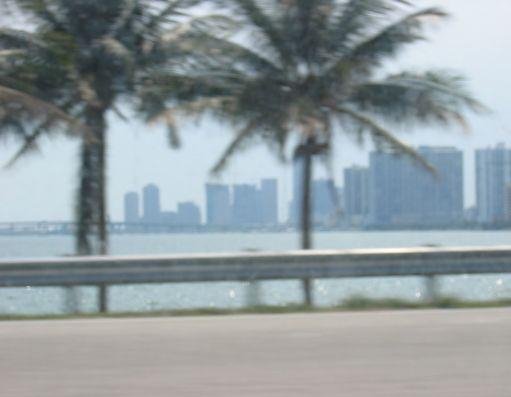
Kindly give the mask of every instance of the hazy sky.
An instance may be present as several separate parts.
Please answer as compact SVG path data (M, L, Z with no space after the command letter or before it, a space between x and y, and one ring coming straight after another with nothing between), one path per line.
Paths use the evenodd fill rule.
M511 30L508 25L511 6L510 0L429 0L416 2L419 6L440 5L452 13L451 19L430 29L430 42L417 45L406 51L392 68L401 69L451 68L462 72L469 78L471 90L494 111L490 116L471 117L472 131L469 135L457 130L428 130L400 131L401 138L414 145L454 145L465 150L465 204L474 204L474 170L473 149L501 142L511 143L511 79L509 71L511 63ZM188 125L182 131L184 146L179 152L169 149L163 128L146 126L136 122L127 123L110 118L108 169L109 212L112 219L121 221L123 194L129 190L140 190L146 184L152 182L160 186L163 209L173 210L178 202L192 200L204 205L204 183L209 180L208 171L229 140L231 133L228 127L210 123ZM26 158L10 169L0 171L0 221L49 220L67 220L72 218L78 171L78 143L63 139L45 142L40 153ZM275 161L265 148L259 147L246 151L233 160L221 179L223 183L256 182L263 177L278 177L279 183L281 217L285 214L291 191L291 168ZM366 164L370 145L361 148L340 135L336 142L335 176L337 184L342 184L342 168L354 164ZM0 147L0 164L4 164L15 149L15 145L7 144Z

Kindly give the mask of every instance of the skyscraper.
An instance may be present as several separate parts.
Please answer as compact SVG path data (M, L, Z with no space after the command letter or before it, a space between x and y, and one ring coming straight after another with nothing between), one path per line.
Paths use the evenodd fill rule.
M494 148L480 149L476 151L476 187L477 219L479 223L492 223L506 221L507 186L511 183L511 150L506 148L504 144L499 144Z
M276 179L263 179L261 182L261 186L259 194L260 206L260 220L262 224L267 225L278 225L278 187Z
M211 226L226 226L230 224L231 218L231 211L229 187L227 185L217 184L206 184L206 210L207 224Z
M419 154L429 162L437 171L437 176L433 175L408 157L390 152L371 152L370 157L370 173L369 177L370 195L369 205L370 215L370 222L374 225L451 225L462 220L463 214L463 161L462 152L452 147L429 147L423 146L418 149Z
M143 221L146 223L158 223L162 220L160 218L161 213L160 200L160 195L159 188L154 184L147 184L143 189Z
M140 221L139 210L139 198L138 193L134 192L129 192L124 195L124 222L127 223L132 223L130 224L136 223Z
M344 212L349 223L356 224L362 224L366 219L369 212L369 168L354 166L344 170Z
M505 188L505 194L504 215L504 221L507 222L511 222L511 184L507 184Z
M338 202L337 197L337 191L333 179L319 179L312 182L312 221L314 224L325 225L331 225L335 220L336 210Z
M257 225L261 224L261 208L258 189L255 185L243 184L237 184L233 186L232 222L233 225L242 226Z

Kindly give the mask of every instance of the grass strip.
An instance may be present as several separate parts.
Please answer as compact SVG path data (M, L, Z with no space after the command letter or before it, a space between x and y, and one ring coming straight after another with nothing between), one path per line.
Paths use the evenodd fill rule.
M265 314L312 313L359 311L430 309L457 309L488 308L511 307L511 298L488 301L469 301L453 297L440 297L434 302L411 301L397 298L371 298L360 296L352 296L336 306L322 307L313 307L301 305L269 306L265 305L234 309L210 308L182 309L159 311L129 312L94 313L61 314L41 315L0 315L0 321L15 320L33 320L66 319L107 318L159 317L209 316L216 315Z

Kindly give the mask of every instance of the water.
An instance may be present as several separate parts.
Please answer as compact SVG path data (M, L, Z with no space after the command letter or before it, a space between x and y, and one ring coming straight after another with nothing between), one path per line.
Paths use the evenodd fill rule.
M297 248L298 236L294 233L229 233L225 234L187 234L115 235L111 237L111 254L151 254L216 252L252 250L289 250ZM203 307L236 308L246 305L247 283L226 282L222 283L212 283L118 286L109 289L110 310L119 312ZM511 231L401 231L397 232L324 232L314 234L315 247L322 249L410 247L427 245L450 246L484 246L507 245L511 243ZM424 291L422 279L414 277L381 279L315 280L314 287L316 303L321 306L334 305L353 295L362 295L370 297L394 297L412 300L422 298ZM62 313L69 309L68 304L69 298L61 288L27 288L12 288L0 289L0 314L45 314ZM479 300L511 297L511 275L493 275L489 276L459 276L442 278L440 292L447 295ZM2 236L0 240L0 257L43 257L68 255L73 253L73 239L69 236L22 236L10 237ZM262 304L282 305L300 303L302 299L298 281L263 282L261 288ZM97 307L97 296L95 288L83 287L72 297L78 300L81 312L94 312Z

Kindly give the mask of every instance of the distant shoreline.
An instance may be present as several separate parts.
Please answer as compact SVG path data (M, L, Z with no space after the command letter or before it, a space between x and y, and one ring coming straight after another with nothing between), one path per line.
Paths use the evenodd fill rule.
M120 228L114 224L109 227L109 233L113 235L156 235L179 234L277 234L299 233L299 229L292 227L282 225L274 227L214 227L206 226L184 227L180 228L172 226L166 226L162 225L137 227L133 228ZM472 225L436 225L432 226L426 225L398 226L399 225L385 226L359 227L360 228L340 227L331 228L323 227L316 227L313 232L330 233L348 233L359 232L363 233L380 232L396 232L417 231L428 232L451 231L511 231L511 224L499 225ZM74 232L72 223L67 223L65 228L56 227L47 229L46 224L53 225L52 223L41 222L33 223L13 223L14 227L10 228L0 228L0 237L33 236L72 236Z

